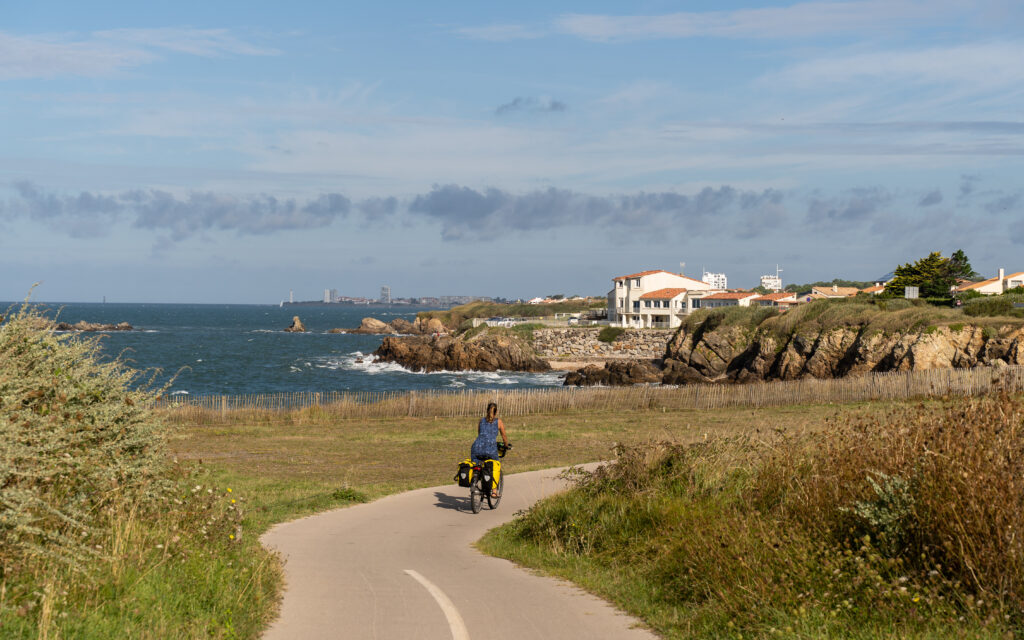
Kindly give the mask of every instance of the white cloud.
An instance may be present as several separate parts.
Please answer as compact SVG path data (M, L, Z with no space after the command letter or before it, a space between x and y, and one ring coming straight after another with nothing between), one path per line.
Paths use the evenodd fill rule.
M947 19L952 15L970 12L977 5L957 0L861 0L850 2L807 2L781 7L728 11L686 12L658 15L617 16L590 14L566 14L556 20L556 26L560 31L586 39L600 41L703 37L740 38L785 38L814 37L846 33L872 32L907 26L917 27Z
M542 31L532 29L523 25L515 24L495 24L476 27L466 27L454 29L455 33L471 39L498 42L504 42L529 39L536 39L547 35Z
M223 29L158 28L154 29L124 29L95 32L85 37L74 34L50 34L16 35L0 31L0 80L39 78L46 79L67 76L98 77L141 66L160 58L157 52L164 51L206 57L230 54L237 55L271 55L277 53L274 49L257 47L242 40Z

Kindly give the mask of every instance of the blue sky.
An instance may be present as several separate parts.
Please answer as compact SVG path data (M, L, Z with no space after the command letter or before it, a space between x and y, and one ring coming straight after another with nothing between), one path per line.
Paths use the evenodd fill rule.
M835 2L340 3L280 2L73 3L40 1L4 7L0 17L0 299L21 299L35 281L41 301L277 302L293 290L299 299L318 298L328 286L348 295L375 296L384 283L396 296L602 294L614 276L650 268L725 271L732 286L753 286L780 263L786 282L876 278L931 251L965 250L980 273L1024 269L1024 118L1024 5L1010 1L866 0Z

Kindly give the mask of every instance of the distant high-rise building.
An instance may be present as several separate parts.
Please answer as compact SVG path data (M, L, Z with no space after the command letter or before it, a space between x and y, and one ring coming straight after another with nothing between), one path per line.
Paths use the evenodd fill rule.
M776 273L775 275L766 274L761 276L760 281L763 288L775 291L781 291L783 287L782 284L781 275L782 269L777 266Z
M383 304L391 304L391 291L390 287L385 285L381 287L380 294L380 302Z
M331 290L329 289L325 289L324 291L323 302L326 303L330 303L332 302L331 295Z
M703 274L702 281L710 285L716 289L728 289L726 273L710 273L705 271Z
M294 294L293 290L290 290L289 295L289 303L294 303Z

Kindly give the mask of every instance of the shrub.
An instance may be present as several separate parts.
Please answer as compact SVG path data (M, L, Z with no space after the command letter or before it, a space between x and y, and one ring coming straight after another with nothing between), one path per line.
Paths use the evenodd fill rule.
M597 337L598 340L607 343L613 343L625 330L624 328L607 326L607 327L602 328Z
M101 361L98 338L82 338L45 329L44 317L26 304L0 325L0 532L0 557L4 557L3 576L15 572L33 557L45 557L73 565L97 553L90 539L111 507L123 501L138 499L160 479L164 464L164 426L150 408L155 395L146 389L132 388L139 375L116 361Z

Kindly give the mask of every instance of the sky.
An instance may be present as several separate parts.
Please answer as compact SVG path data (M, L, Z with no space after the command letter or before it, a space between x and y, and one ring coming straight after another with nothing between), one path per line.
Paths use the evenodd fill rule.
M1024 5L1016 0L864 0L793 2L307 2L55 2L39 0L0 7L0 299L21 300L30 292L41 301L264 303L321 298L326 287L345 295L376 297L386 284L394 297L453 295L604 295L615 276L651 269L726 272L731 287L752 287L780 266L784 282L876 279L931 252L963 249L981 274L1024 270Z

